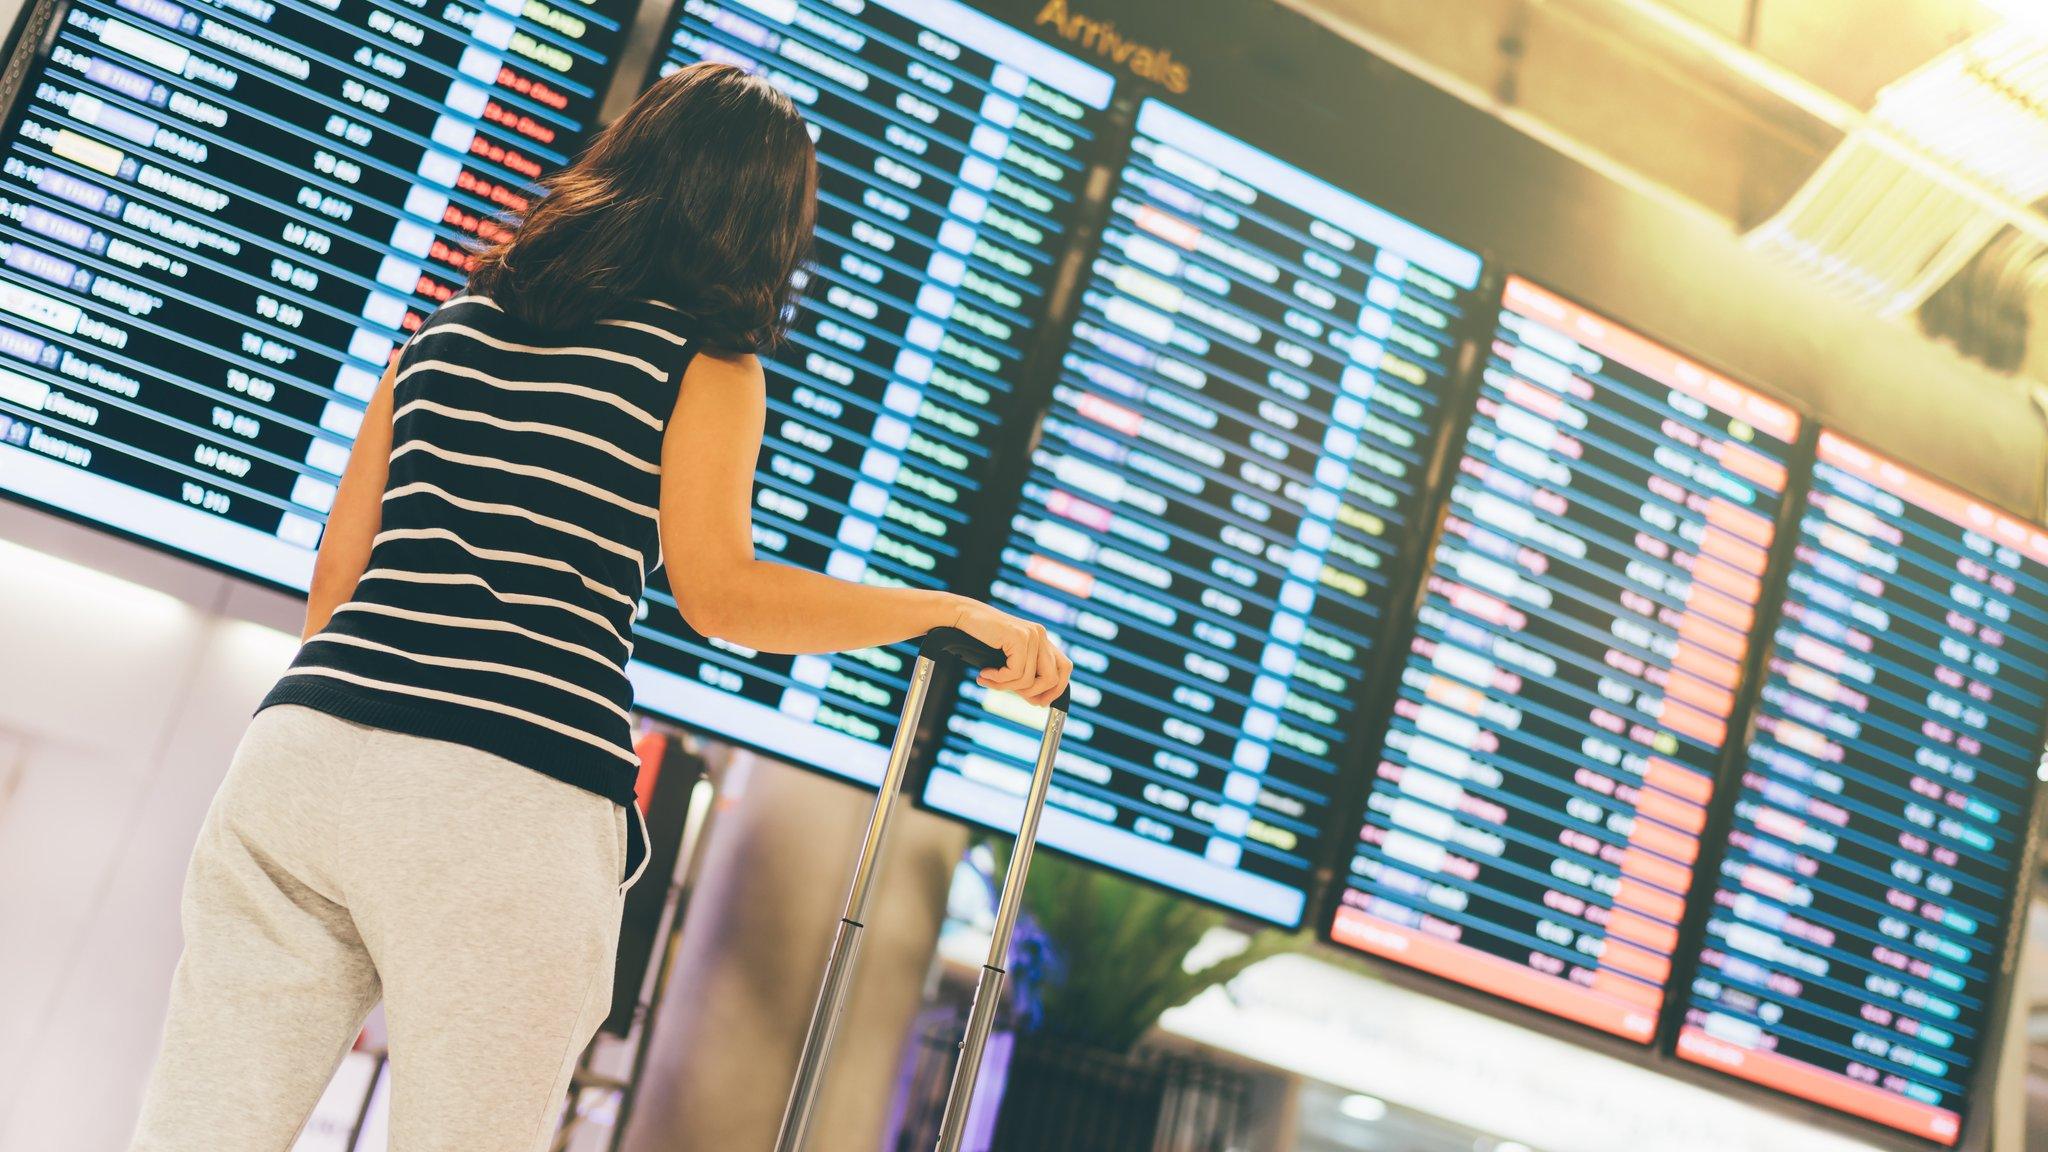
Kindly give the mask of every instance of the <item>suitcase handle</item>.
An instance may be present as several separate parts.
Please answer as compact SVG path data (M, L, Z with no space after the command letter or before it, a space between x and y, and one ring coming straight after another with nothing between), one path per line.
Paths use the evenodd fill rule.
M978 640L963 630L951 627L940 627L930 631L922 638L919 655L931 658L951 657L974 669L1000 668L1006 663L1006 657L1001 650Z
M809 1025L774 1148L778 1152L801 1152L849 991L887 828L911 758L911 745L938 662L950 657L978 670L1005 665L1003 652L954 627L933 629L922 638L891 747ZM1025 802L1025 809L999 903L989 958L983 967L941 1125L939 1152L955 1152L959 1146L966 1114L1004 981L1010 938L1021 907L1022 890L1054 769L1054 759L1068 715L1069 695L1065 690L1051 705Z
M1000 649L982 642L961 629L950 627L941 627L930 631L922 639L919 651L920 657L935 660L950 657L973 669L1003 668L1008 658ZM1070 689L1063 689L1062 693L1049 707L1064 714L1069 709Z

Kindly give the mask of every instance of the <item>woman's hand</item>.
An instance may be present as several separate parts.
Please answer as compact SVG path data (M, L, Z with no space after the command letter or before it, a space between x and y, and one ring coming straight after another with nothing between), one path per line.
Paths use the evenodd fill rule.
M1012 615L975 600L963 600L953 625L978 640L1002 651L1006 658L1003 668L981 670L977 682L989 689L1012 692L1039 706L1048 706L1067 688L1073 665L1044 626Z

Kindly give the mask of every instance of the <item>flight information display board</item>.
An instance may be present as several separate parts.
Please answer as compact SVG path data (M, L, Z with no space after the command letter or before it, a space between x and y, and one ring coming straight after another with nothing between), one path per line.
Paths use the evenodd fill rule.
M1481 271L1479 257L1169 106L1147 100L1113 202L993 590L995 600L1048 624L1068 645L1076 666L1071 714L1040 842L1278 924L1298 925L1342 758L1389 602L1396 555L1413 527L1462 320ZM964 685L924 798L935 809L1001 827L1015 826L1043 717L1011 697Z
M1944 1145L1958 1142L2006 972L2002 971L2020 887L2048 699L2048 535L1831 433L1823 432L1783 617L1776 633L1677 1050L1681 1057Z
M763 74L793 98L813 125L819 153L820 221L803 311L784 349L769 361L769 414L757 481L753 532L758 554L853 580L933 588L956 584L963 539L997 447L1013 435L1018 368L1038 322L1086 174L1084 156L1112 94L1111 76L954 0L734 0L681 0L663 71L702 59L729 62ZM706 640L687 628L664 584L649 587L633 672L640 706L814 767L869 783L879 780L915 655L907 646L791 658Z
M1332 940L1635 1042L1654 1038L1717 770L1722 759L1802 421L1792 410L1521 279L1511 277L1454 480L1388 733L1380 749L1347 877L1327 925Z
M31 63L0 147L0 489L281 585L303 589L349 445L389 356L426 314L460 288L470 261L463 242L499 233L493 215L522 207L531 181L567 158L588 128L621 38L627 0L448 0L430 6L391 0L69 0L54 9L56 35Z

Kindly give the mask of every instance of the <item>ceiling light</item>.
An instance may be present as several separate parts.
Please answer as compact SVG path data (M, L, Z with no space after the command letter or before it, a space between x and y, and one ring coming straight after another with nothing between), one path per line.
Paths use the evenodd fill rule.
M1385 1117L1388 1111L1388 1105L1378 1098L1361 1094L1352 1094L1344 1097L1338 1104L1339 1112L1351 1119L1367 1123L1379 1121Z
M2037 0L1979 0L1980 4L1987 10L2013 23L2026 26L2036 31L2048 32L2048 12L2043 11Z
M2048 36L2000 25L1962 43L1881 91L1866 123L1855 127L1787 206L1749 235L1750 245L1812 274L1841 294L1890 317L1912 312L1957 274L2009 223L2048 244L2048 223L2030 210L2010 211L2048 196Z

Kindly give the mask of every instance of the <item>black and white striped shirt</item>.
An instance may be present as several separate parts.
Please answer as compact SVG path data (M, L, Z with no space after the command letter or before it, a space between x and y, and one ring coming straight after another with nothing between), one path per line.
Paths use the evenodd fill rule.
M306 645L262 705L299 704L374 727L478 748L630 805L639 763L629 733L632 691L624 670L645 575L658 564L661 437L694 346L674 309L652 301L629 302L590 326L540 342L488 297L452 299L428 318L401 355L395 383L393 441L379 533L355 594Z

